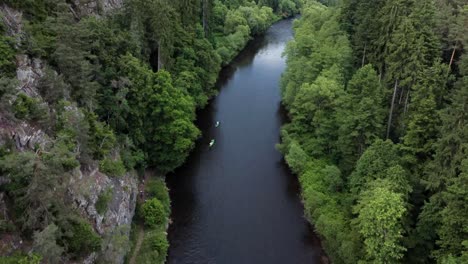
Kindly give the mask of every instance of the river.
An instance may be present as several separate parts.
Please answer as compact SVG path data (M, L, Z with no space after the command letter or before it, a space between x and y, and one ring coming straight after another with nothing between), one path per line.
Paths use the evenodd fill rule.
M170 245L167 262L174 264L197 263L236 264L253 263L260 264L283 263L320 263L321 253L320 242L314 234L311 226L304 219L297 177L291 174L275 146L280 140L280 128L285 121L284 113L281 108L279 83L281 75L285 68L285 59L282 54L286 44L292 37L292 20L282 20L271 27L264 35L252 40L233 62L220 73L218 85L220 89L219 95L203 110L199 112L197 124L204 133L186 164L167 177L172 203L172 223L169 229L169 239ZM211 150L208 145L213 137L217 142ZM214 127L215 121L221 121L218 128Z

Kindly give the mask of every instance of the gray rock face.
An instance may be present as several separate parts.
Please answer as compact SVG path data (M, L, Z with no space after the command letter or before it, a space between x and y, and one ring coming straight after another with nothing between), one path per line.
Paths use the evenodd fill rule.
M113 10L116 9L121 8L123 5L123 0L105 0L101 2L103 2L103 6L104 12L108 12Z
M22 54L16 56L17 71L17 78L19 82L19 87L17 88L31 97L38 97L40 96L38 92L38 86L39 82L44 75L44 69L45 65L40 59L36 58L30 58L26 55Z
M2 14L3 21L5 25L7 30L7 34L16 38L17 45L19 45L22 35L23 32L22 27L22 12L19 11L11 8L4 4L0 4L0 11Z
M89 15L104 14L120 8L123 6L123 0L73 0L73 3L76 14L81 17Z
M74 205L82 215L87 217L93 224L97 232L104 237L111 235L117 230L124 230L122 235L129 237L130 228L121 229L130 226L134 215L137 196L137 181L136 176L129 173L123 177L115 178L109 177L95 169L89 172L77 170L71 180L68 190L74 202ZM109 191L112 195L105 212L101 214L97 212L96 205L101 195ZM123 254L114 254L115 246L109 245L104 248L100 255L113 255L113 263L123 263L125 252L120 252ZM92 261L96 256L90 256L84 261L88 263L93 263ZM124 251L129 249L125 247Z
M96 230L104 239L103 251L90 254L81 263L95 263L100 257L104 256L112 263L123 263L125 254L129 247L119 248L115 241L123 237L128 239L132 219L135 213L136 200L138 191L136 176L129 173L122 177L114 178L99 172L97 164L90 168L80 168L75 170L67 190L73 202L72 206L77 209L82 216L90 221ZM19 121L12 117L0 113L0 146L12 141L18 151L28 151L38 147L43 149L53 140L43 131L34 125L25 121ZM37 58L31 58L23 54L16 56L18 87L18 92L22 92L29 96L41 99L38 89L39 82L44 75L46 63ZM73 0L75 5L75 13L78 7L80 14L88 15L108 12L123 6L123 0ZM7 29L7 34L17 39L18 44L24 35L22 21L22 13L9 7L4 4L0 4L0 12ZM99 214L95 208L100 195L110 189L113 195L108 204L107 209L103 214ZM2 203L4 194L0 192L0 217L7 215L8 208ZM21 239L19 234L12 234L7 242L12 245L18 244ZM69 106L64 110L74 112L78 115L82 114L75 106ZM0 175L0 185L8 183L9 179ZM13 251L18 247L11 247Z

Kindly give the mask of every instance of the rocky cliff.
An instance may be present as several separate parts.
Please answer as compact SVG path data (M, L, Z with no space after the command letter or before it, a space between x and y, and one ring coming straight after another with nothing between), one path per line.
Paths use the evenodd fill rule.
M111 261L113 263L122 263L127 249L121 241L128 241L131 222L135 212L137 192L137 177L130 172L119 178L109 176L99 171L97 161L96 163L85 168L81 167L74 170L67 189L67 194L73 203L69 204L93 225L95 230L103 239L102 251L94 253L84 259L83 263L94 263L98 258ZM0 146L14 141L15 148L19 151L35 150L42 149L50 140L46 132L33 123L18 120L2 113L0 108ZM16 55L17 94L21 92L44 103L38 90L39 83L44 74L46 63L37 58L32 58L25 54ZM0 5L0 13L9 35L16 40L18 46L25 33L23 29L22 13L4 5ZM81 15L95 14L109 12L114 9L122 6L122 0L96 0L92 1L74 0L75 11ZM30 246L17 234L0 235L0 255L8 254L20 248L26 249ZM4 201L5 195L0 192L0 221L8 221L8 203ZM98 201L105 194L109 194L110 198L105 209L100 212L96 209ZM7 178L0 174L0 185L9 182ZM78 108L68 107L67 111L76 111L75 115L80 115Z
M119 8L123 6L123 0L73 0L72 2L76 14L79 14L79 16L85 16L93 14L105 14Z

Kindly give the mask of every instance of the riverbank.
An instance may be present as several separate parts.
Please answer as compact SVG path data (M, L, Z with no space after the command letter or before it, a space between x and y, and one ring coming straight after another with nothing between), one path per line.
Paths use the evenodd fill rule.
M137 211L133 222L131 235L130 239L132 244L131 250L126 259L126 263L132 264L147 263L164 263L166 259L167 251L169 244L167 240L167 230L170 220L170 200L168 190L163 177L159 177L151 170L146 170L139 186L139 196L137 200Z

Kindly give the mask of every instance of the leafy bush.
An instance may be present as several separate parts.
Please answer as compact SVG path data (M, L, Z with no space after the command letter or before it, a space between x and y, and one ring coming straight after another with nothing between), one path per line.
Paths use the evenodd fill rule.
M110 176L114 176L119 177L124 175L126 171L125 167L123 163L120 159L116 160L112 160L109 158L104 158L100 163L100 171Z
M163 224L166 220L166 213L164 208L162 204L157 198L154 198L147 201L142 205L141 210L141 214L145 224L146 225L151 228L155 228Z
M45 105L41 105L39 99L29 97L26 94L20 93L17 98L13 104L13 109L16 118L33 121L41 121L45 120L48 116L47 108Z
M13 76L15 71L15 65L14 61L16 52L14 48L13 47L13 42L10 38L3 35L1 34L3 33L1 29L0 30L0 74L4 76ZM0 24L2 23L1 20L1 15L0 18Z
M89 147L91 151L94 158L99 160L109 154L111 150L115 147L116 143L116 138L114 133L109 126L102 123L97 120L97 115L91 112L85 112L86 118L89 124Z
M153 179L149 179L147 183L146 184L146 189L145 191L152 197L156 198L160 201L164 208L166 213L169 214L170 212L170 200L169 193L167 187L163 178L157 178Z
M36 254L26 255L19 253L18 253L11 256L0 256L0 263L5 264L40 264L42 259L42 257Z
M136 259L137 263L147 264L160 263L164 263L167 255L167 251L169 246L165 233L156 229L145 234L145 238L142 244L141 251L146 253L144 254L139 254Z
M95 205L97 212L102 215L103 214L107 211L109 202L112 198L113 194L113 190L109 188L105 191L101 192L98 197L98 199Z
M46 263L56 263L60 262L61 256L64 251L63 247L57 244L57 239L60 234L58 227L54 224L49 224L46 228L39 232L38 231L34 232L34 236L33 250L38 253L44 257L43 261Z
M169 244L167 239L165 233L161 232L157 232L148 236L149 241L150 239L152 249L158 252L160 256L166 256L168 248L169 248Z
M74 221L71 226L71 234L66 239L68 247L68 251L78 256L83 256L96 251L100 249L101 245L101 237L97 234L89 223L82 219Z

